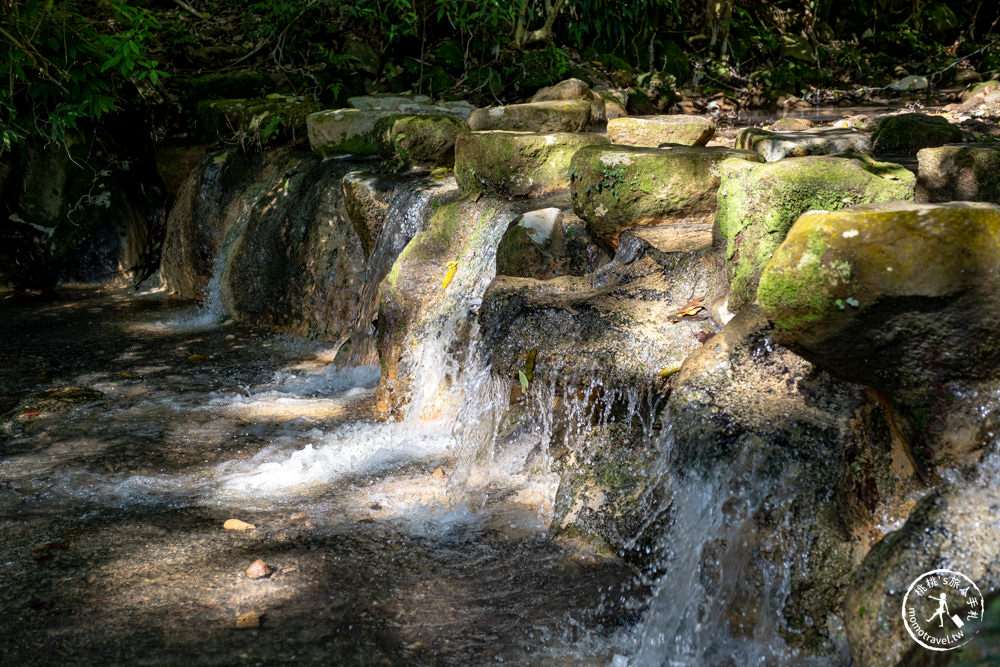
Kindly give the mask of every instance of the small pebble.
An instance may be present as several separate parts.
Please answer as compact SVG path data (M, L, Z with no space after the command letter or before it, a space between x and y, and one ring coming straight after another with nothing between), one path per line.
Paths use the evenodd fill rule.
M275 571L262 560L258 559L249 566L246 571L247 576L252 579L258 579L270 576Z
M225 521L223 527L225 530L238 531L245 531L254 530L255 526L238 519L232 518Z

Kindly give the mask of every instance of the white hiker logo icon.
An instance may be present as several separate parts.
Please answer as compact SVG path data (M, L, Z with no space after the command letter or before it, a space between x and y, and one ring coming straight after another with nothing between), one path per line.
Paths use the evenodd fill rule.
M983 598L977 586L966 576L955 571L941 569L924 573L911 584L903 600L902 615L907 631L916 642L927 649L939 651L952 650L965 644L974 636L983 617Z

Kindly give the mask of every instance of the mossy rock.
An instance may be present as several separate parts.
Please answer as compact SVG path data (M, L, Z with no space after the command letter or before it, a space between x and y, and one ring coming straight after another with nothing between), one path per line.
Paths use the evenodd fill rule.
M203 100L197 103L195 113L197 120L199 138L204 141L235 138L255 145L268 145L306 137L306 117L320 108L318 103L297 98L287 98L276 96L277 98Z
M719 164L729 158L742 158L753 161L760 161L754 153L718 147L697 147L675 146L660 148L650 148L626 146L593 146L580 149L573 158L570 168L574 212L587 222L588 230L595 242L607 249L617 249L619 235L626 229L667 223L673 220L707 221L713 219L716 209L716 193L720 180Z
M938 202L962 200L1000 203L1000 143L988 143L924 148L917 153L918 162L917 201Z
M841 128L829 128L811 129L789 132L776 132L755 128L743 128L736 137L735 148L756 151L766 162L776 161L788 157L800 157L810 155L828 155L845 152L865 153L871 151L871 142L866 134L851 129Z
M661 116L632 116L609 119L607 126L608 136L613 143L621 145L657 147L665 143L693 146L705 146L716 132L715 123L704 117L688 115L663 115Z
M540 133L489 131L462 134L457 137L455 151L455 176L463 192L489 191L511 196L538 195L564 188L568 186L570 161L575 153L583 147L610 144L607 139L596 134Z
M873 148L874 152L915 154L922 148L941 146L950 143L961 142L963 137L961 130L943 117L916 113L907 113L886 117L881 120L873 135Z
M934 205L897 202L832 211L812 211L800 216L762 274L757 294L764 311L775 326L775 339L803 356L847 380L872 386L911 410L925 410L936 388L946 381L979 378L994 372L1000 363L1000 350L995 333L1000 324L1000 207L983 203L961 202Z
M399 165L420 164L451 167L454 163L455 143L458 135L469 131L469 125L456 117L444 115L392 115L378 119L375 124L374 131L379 153L383 159Z
M894 164L876 162L864 156L852 157L809 156L762 164L757 164L738 159L727 160L721 166L721 182L718 194L718 210L715 221L715 241L725 248L730 284L729 308L734 311L755 300L759 276L799 215L811 210L838 210L848 206L878 202L913 199L915 177L909 170Z
M555 100L477 109L469 118L469 124L472 130L479 131L500 130L538 132L582 132L591 121L591 100L574 100Z
M341 110L325 110L309 114L306 119L309 142L313 152L323 157L341 154L378 155L378 143L374 132L376 122L380 119L393 114L384 110L339 109Z
M553 101L568 101L579 100L588 101L591 106L591 110L589 122L597 122L606 119L605 101L602 96L592 90L586 82L576 78L569 78L551 86L543 88L530 98L530 103Z

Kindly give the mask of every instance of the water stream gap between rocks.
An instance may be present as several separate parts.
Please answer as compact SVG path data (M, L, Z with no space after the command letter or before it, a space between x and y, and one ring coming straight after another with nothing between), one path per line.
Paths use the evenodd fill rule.
M80 285L0 294L0 600L5 664L193 664L882 665L921 658L899 615L899 595L918 574L936 567L958 569L978 583L994 613L1000 584L1000 476L996 283L1000 282L1000 207L984 202L1000 199L990 177L1000 151L991 145L917 146L890 138L941 135L937 144L962 141L961 130L938 115L900 114L792 129L751 129L719 135L710 119L685 116L611 119L594 132L598 96L587 89L576 100L557 97L498 109L423 108L404 97L400 108L321 111L308 116L310 146L285 144L254 151L202 145L169 213L160 274L137 287ZM993 656L988 625L961 657ZM909 169L881 160L895 150Z

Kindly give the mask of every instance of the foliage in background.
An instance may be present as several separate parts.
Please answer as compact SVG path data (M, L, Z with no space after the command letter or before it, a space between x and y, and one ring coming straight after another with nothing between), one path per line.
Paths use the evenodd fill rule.
M86 122L95 122L118 109L144 87L157 85L164 72L146 53L160 25L148 11L119 0L26 0L18 2L1 0L2 14L0 28L0 155L30 135L59 142Z

